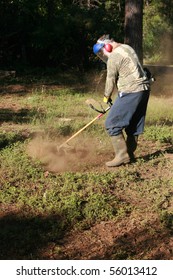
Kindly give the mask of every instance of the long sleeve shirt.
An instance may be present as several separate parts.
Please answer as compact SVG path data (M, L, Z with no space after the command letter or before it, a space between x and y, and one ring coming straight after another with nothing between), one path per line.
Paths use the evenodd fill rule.
M105 96L110 97L112 94L116 84L118 91L118 92L131 93L146 90L148 90L150 86L148 80L144 71L134 50L130 46L125 44L121 44L121 45L114 49L110 55L107 62L107 73L105 89Z

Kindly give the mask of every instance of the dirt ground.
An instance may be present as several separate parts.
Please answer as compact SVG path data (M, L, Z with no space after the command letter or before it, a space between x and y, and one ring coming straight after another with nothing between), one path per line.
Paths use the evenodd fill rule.
M40 253L44 259L74 259L78 260L107 259L146 259L150 260L155 259L162 260L166 259L173 260L173 232L161 225L159 217L152 207L152 200L146 197L139 197L138 193L130 189L127 191L118 188L116 192L116 197L130 204L134 210L124 218L117 221L104 221L93 226L92 227L80 230L73 230L65 234L59 244L51 242L47 248L43 248ZM165 153L165 156L168 160L168 164L164 167L159 168L157 163L152 168L151 166L143 170L139 169L139 177L148 180L155 178L172 178L173 166L173 148L169 145L163 145L159 151L152 142L148 141L144 142L140 140L139 145L140 152L136 153L138 157L147 159L148 154L148 150L150 150L150 154L156 155L158 153L158 162L159 160L159 153ZM102 173L109 170L104 165L105 160L109 160L112 155L104 153L102 153L96 157L89 157L86 165L73 166L73 171L76 167L78 171L89 172L93 171ZM161 207L166 208L168 207L167 203L170 203L169 207L173 209L173 200L170 202L165 201ZM110 172L114 172L114 169L109 169ZM117 167L122 170L125 167ZM112 186L112 188L116 188L116 186ZM172 214L170 218L172 221Z
M130 190L126 194L121 190L117 190L117 196L122 199L125 197L134 206L136 206L136 210L132 211L125 219L116 221L105 221L83 230L73 230L65 234L58 244L54 242L50 242L46 248L40 249L40 254L43 259L79 259L83 260L102 259L126 259L130 258L137 259L173 259L173 232L161 226L159 219L154 210L148 211L148 203L152 202L145 197L143 199L139 199L138 195ZM102 152L95 157L93 154L94 148L88 151L86 147L76 150L79 152L72 154L71 158L63 155L64 162L63 166L61 157L61 165L55 163L55 143L49 143L45 142L40 149L40 137L35 137L30 143L28 147L28 152L31 156L40 158L46 162L45 174L49 177L49 172L65 171L64 165L71 171L89 172L92 171L103 172L107 171L104 162L111 159L113 155ZM139 144L139 150L136 155L139 157L147 157L149 150L151 155L165 153L169 164L164 167L158 168L158 165L150 169L140 170L140 175L143 179L148 178L160 177L171 178L173 169L173 148L169 145L162 145L159 151L155 144L149 141L145 142L142 138ZM17 112L20 108L11 95L15 92L22 92L27 90L22 86L17 86L4 89L4 91L9 90L9 93L6 92L6 100L0 104L0 108L7 108ZM1 130L10 129L19 129L19 126L15 128L13 124L7 128L1 120L0 125ZM27 127L22 132L27 134ZM74 156L77 163L74 166Z

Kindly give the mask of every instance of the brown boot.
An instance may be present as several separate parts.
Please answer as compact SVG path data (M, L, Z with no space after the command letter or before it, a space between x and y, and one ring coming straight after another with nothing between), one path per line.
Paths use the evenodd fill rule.
M113 136L111 137L112 143L115 153L115 157L112 161L106 162L106 166L109 167L116 167L121 165L122 164L128 163L130 160L129 156L127 152L127 149L126 142L125 142L123 134L122 133L116 136Z

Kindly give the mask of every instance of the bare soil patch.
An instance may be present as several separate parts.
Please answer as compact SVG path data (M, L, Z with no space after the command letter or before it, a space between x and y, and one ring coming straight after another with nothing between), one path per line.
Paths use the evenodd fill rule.
M89 228L72 230L65 234L58 242L53 241L39 251L41 259L79 259L83 260L102 259L173 259L173 234L172 230L163 226L157 214L152 207L152 202L150 197L139 197L137 191L130 189L125 191L122 189L117 189L117 197L132 205L133 209L123 220L111 221L102 221ZM57 173L66 171L77 172L91 172L93 171L103 173L108 171L104 163L109 160L114 156L111 145L104 150L95 149L97 144L96 140L88 139L89 145L82 145L80 141L76 143L75 152L68 152L64 155L58 156L57 146L63 142L63 138L61 141L51 142L41 137L34 137L30 142L27 149L28 154L34 159L38 159L42 161L45 172L45 176L49 176L49 173ZM147 141L141 138L136 155L138 159L143 159L146 164L145 168L139 167L138 174L144 180L151 180L154 178L172 178L173 166L173 150L171 146L166 144L160 145L160 149L151 141ZM23 108L15 101L11 95L11 91L20 93L26 92L26 88L16 85L15 87L3 89L5 92L10 90L10 93L6 95L6 100L1 103L0 108L7 109L7 108L17 112ZM19 124L1 122L1 130L19 129L25 131L28 129L27 125L20 126ZM15 214L15 209L9 207L2 211L7 215L11 213ZM173 209L173 201L169 199L169 203L160 206ZM163 166L159 166L160 159L164 156L168 162ZM149 164L152 156L157 158L153 165ZM119 170L128 169L128 166L119 166ZM109 172L116 172L113 167ZM116 189L116 186L111 187Z
M172 231L163 226L158 215L152 207L152 202L151 197L143 197L139 196L138 192L130 188L125 190L117 188L116 196L122 201L131 205L133 211L124 218L116 221L104 221L89 228L73 230L65 234L58 244L51 241L46 248L39 250L43 259L74 259L78 260L107 259L152 259L173 260L173 238ZM62 164L58 164L57 157L55 151L55 142L51 147L49 142L47 148L42 147L43 149L41 157L48 152L49 155L48 164L44 166L48 177L50 172L63 172L67 170L74 172L91 172L93 171L103 173L108 171L115 172L114 168L108 169L105 165L105 161L110 160L114 155L110 146L107 151L103 151L97 154L94 151L95 144L93 140L91 147L85 147L85 149L77 150L71 154L67 152L66 156L58 157ZM141 138L136 155L137 159L142 159L146 161L146 169L139 167L138 174L139 178L143 180L152 180L159 178L171 179L173 170L172 149L171 145L162 145L159 150L153 142L147 141ZM164 200L160 207L164 209L173 208L173 199L168 202ZM159 162L163 155L168 159L168 163L159 167ZM150 165L152 155L156 156L154 164ZM128 166L119 166L119 171L128 168ZM132 163L129 167L130 168L136 163ZM87 141L91 143L91 138ZM116 185L111 187L115 189Z

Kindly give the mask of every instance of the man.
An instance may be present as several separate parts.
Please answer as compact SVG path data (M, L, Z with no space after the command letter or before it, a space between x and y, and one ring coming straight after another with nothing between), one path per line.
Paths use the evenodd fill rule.
M116 42L112 39L110 40L106 34L97 41L93 48L94 53L103 61L107 64L107 74L103 101L109 104L111 100L111 97L116 85L118 90L118 95L113 105L112 105L105 123L107 131L111 138L113 147L115 152L115 158L105 164L109 167L114 167L128 163L132 160L134 160L134 151L136 150L138 137L144 130L144 125L146 112L150 91L150 83L145 72L140 63L137 55L133 48L128 45ZM123 132L126 132L126 142L125 140Z

